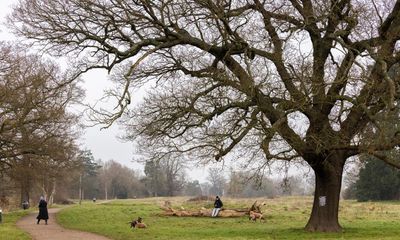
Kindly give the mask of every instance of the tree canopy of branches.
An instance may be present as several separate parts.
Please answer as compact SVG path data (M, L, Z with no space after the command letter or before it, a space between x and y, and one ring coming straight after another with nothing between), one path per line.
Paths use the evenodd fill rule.
M198 159L220 161L231 155L248 160L247 165L256 164L260 170L272 160L289 161L302 158L314 171L316 182L315 194L312 212L306 227L308 231L341 231L338 219L339 195L344 164L349 157L363 153L371 154L394 166L400 166L399 162L386 157L381 151L392 149L400 143L398 131L383 131L375 120L375 115L398 119L398 115L390 114L399 107L396 101L399 97L399 77L387 74L399 59L400 17L400 1L324 0L217 0L155 0L22 0L10 17L10 22L16 33L33 40L55 55L74 55L76 74L95 68L103 68L113 72L114 80L122 84L120 93L112 92L118 99L119 112L106 114L105 123L110 124L124 113L130 101L132 91L153 80L154 88L141 107L128 114L133 137L139 135L142 143L168 153L190 153ZM364 142L362 133L369 126L380 136Z
M46 194L45 187L47 180L52 187L55 177L60 176L60 172L77 166L74 160L74 155L77 148L75 141L77 135L76 128L72 127L77 121L77 117L66 110L68 105L80 98L81 91L73 84L65 84L66 77L61 74L59 69L53 62L41 60L39 56L26 54L21 47L0 43L0 50L0 143L0 171L10 176L19 186L21 190L21 201L29 200L29 193L33 186L39 184Z

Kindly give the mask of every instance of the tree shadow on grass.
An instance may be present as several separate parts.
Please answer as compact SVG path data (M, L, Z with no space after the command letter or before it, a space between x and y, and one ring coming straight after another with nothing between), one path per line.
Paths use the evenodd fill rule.
M344 227L342 232L334 233L307 232L302 228L290 228L270 229L266 230L267 239L372 239L400 239L400 229L399 224L395 224L390 226L383 226L379 224L379 225L371 227L372 226L364 227Z

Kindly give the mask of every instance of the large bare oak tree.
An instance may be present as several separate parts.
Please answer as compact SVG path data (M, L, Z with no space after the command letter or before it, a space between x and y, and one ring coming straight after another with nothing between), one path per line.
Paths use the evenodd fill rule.
M218 161L235 152L250 160L254 160L262 166L272 160L292 160L301 158L314 170L316 182L314 202L311 216L305 228L310 231L340 231L341 227L338 221L339 196L344 165L349 157L364 153L371 154L394 166L400 166L399 162L385 157L382 152L397 147L400 142L398 131L386 131L379 124L398 118L397 112L399 95L399 79L392 69L399 59L400 15L400 1L326 0L153 0L21 0L10 18L10 22L16 33L33 40L54 55L68 54L74 58L76 74L95 68L103 68L113 72L114 80L123 84L120 94L114 93L119 99L119 112L107 115L110 122L121 116L131 101L132 90L154 80L156 88L145 101L143 107L133 113L134 119L130 124L135 134L140 134L142 140L166 153L196 152L196 157L213 158ZM363 130L372 128L375 136L368 141L363 136ZM376 121L378 115L388 121ZM265 158L259 158L262 151Z
M69 112L66 108L82 96L81 90L74 84L66 83L67 78L62 74L58 66L53 62L42 59L37 55L27 54L21 46L13 45L0 42L0 157L0 173L9 175L21 193L21 202L30 200L30 194L37 184L44 190L45 183L50 182L53 187L57 177L60 177L60 172L70 170L75 167L79 166L74 157L78 147L76 141L78 137L76 125L79 117Z

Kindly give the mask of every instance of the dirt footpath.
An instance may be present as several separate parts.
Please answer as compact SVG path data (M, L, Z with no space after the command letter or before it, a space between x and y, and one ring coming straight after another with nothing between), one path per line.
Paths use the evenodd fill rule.
M55 213L61 209L49 209L49 216L48 225L45 225L44 220L41 220L39 225L36 224L37 220L36 221L37 212L31 214L19 220L16 225L21 229L25 231L30 234L33 240L95 240L109 240L111 239L102 236L90 233L73 230L64 229L56 223L55 218Z

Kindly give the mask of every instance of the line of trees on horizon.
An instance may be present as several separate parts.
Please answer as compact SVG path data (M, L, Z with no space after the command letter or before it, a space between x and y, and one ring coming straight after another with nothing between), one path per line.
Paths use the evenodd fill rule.
M82 182L83 193L82 198L89 200L94 198L99 199L118 199L171 196L213 196L218 195L232 197L266 197L271 198L279 196L300 195L311 195L313 192L312 183L312 179L305 179L299 175L290 176L282 179L274 179L266 177L262 179L252 179L250 172L231 170L227 178L221 174L221 169L217 168L210 168L205 182L189 178L184 170L175 172L165 166L166 162L145 162L144 174L137 170L132 169L119 163L114 160L103 162L99 161L95 162L96 168L96 174L85 173ZM79 198L79 183L77 179L71 189L70 196L73 198Z
M114 160L105 161L95 160L90 150L84 150L79 153L78 158L81 164L77 169L70 169L53 180L54 186L59 186L54 190L52 203L72 203L73 200L112 199L142 198L149 197L176 196L213 196L217 195L229 197L264 197L273 198L279 196L302 195L311 195L313 191L312 186L312 178L305 181L303 177L299 175L289 176L282 179L274 179L266 177L259 179L252 178L251 172L230 170L229 176L225 177L219 168L209 168L206 182L189 178L182 165L177 172L177 168L167 167L165 162L155 162L147 161L143 172L128 167ZM15 199L13 204L16 208L20 202L15 198L22 190L14 179L2 176L3 183L0 187L0 192L11 200ZM28 191L30 196L38 196L43 194L43 189L37 186L33 186ZM31 202L34 203L36 198Z

